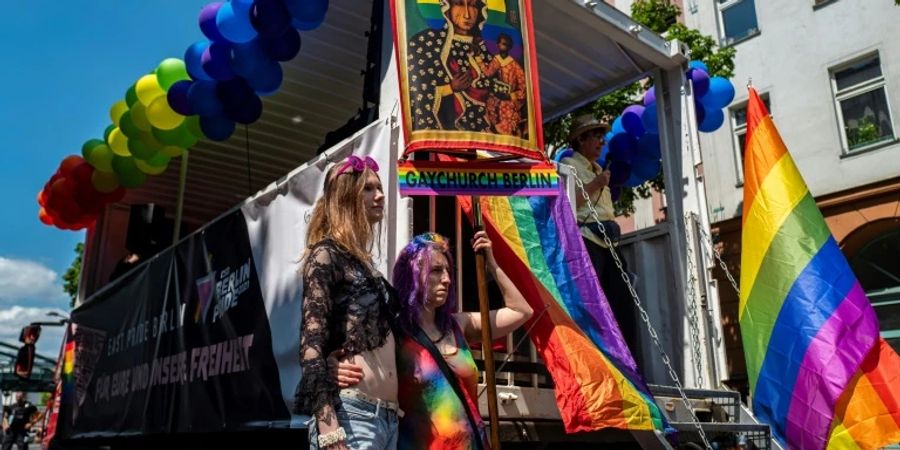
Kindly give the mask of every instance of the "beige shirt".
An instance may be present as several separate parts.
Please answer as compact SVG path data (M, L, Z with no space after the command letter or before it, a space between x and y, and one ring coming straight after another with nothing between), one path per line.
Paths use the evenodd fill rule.
M602 167L595 162L590 161L578 152L574 152L573 156L561 159L561 163L574 167L578 178L585 184L590 182L603 171ZM606 185L600 191L590 195L590 203L601 221L614 220L615 215L610 188ZM589 223L595 221L588 202L586 202L576 209L578 223ZM586 227L580 227L581 232L584 237L601 246L606 247L603 239ZM576 195L581 196L583 195L576 187Z

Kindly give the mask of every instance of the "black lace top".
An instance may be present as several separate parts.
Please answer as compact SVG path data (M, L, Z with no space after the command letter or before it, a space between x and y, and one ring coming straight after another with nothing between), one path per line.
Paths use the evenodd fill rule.
M328 372L326 360L329 354L338 349L342 349L348 357L383 346L391 329L390 287L382 277L376 277L365 264L329 239L323 239L310 249L303 271L303 316L301 330L300 358L302 375L295 394L295 412L299 414L317 414L325 404L335 406L339 403L337 382Z

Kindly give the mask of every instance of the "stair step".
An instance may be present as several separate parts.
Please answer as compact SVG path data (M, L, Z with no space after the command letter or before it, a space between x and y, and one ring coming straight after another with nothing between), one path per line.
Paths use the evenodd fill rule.
M772 450L771 437L769 426L762 424L730 423L700 423L703 430L713 447L722 449L735 447L742 439L745 443L745 449ZM670 422L670 426L678 430L677 439L679 443L694 442L700 442L694 422Z

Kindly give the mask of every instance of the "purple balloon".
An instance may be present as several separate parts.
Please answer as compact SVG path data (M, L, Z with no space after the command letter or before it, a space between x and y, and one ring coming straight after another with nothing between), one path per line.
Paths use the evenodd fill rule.
M193 83L187 80L182 80L173 84L169 89L167 93L167 101L172 110L182 115L187 116L194 114L191 108L188 98L188 92Z
M659 136L658 134L646 133L638 140L638 149L636 157L651 159L659 159L661 156L661 146Z
M710 85L710 79L708 73L700 69L690 69L688 72L688 76L691 80L695 97L702 97L708 92Z
M250 19L251 23L261 37L276 37L282 34L286 30L291 27L291 16L287 8L282 0L256 0L253 5L250 11Z
M251 98L256 97L256 94L245 79L241 77L236 78L218 83L217 90L217 95L226 109L234 109L238 108L243 104L249 101Z
M260 38L260 44L264 53L273 60L282 62L291 60L299 53L301 46L301 37L299 32L292 28L288 28L283 34L275 38Z
M626 131L636 137L639 137L644 134L645 130L642 121L642 115L646 107L639 105L632 105L624 109L622 116L622 124Z
M206 50L211 45L210 41L202 40L204 41L198 41L189 46L185 53L184 59L187 71L193 80L213 80L204 70L202 66L202 56Z
M622 192L622 187L620 186L612 186L610 189L613 202L617 202L620 197Z
M615 161L621 161L630 162L634 153L637 148L637 139L632 135L628 133L617 133L609 143L609 150L610 148L609 158Z
M204 72L214 79L221 81L233 79L235 74L231 66L231 44L227 42L213 42L210 46L205 49L201 57L201 62Z
M631 165L629 162L620 160L613 159L610 165L609 169L611 173L610 186L621 186L628 180L631 174Z
M216 24L216 16L220 8L224 4L221 2L216 2L205 5L201 10L198 20L202 32L209 40L217 42L222 42L226 40L219 30Z
M226 106L225 112L226 116L238 123L245 124L249 124L258 120L261 116L263 107L261 99L254 94L241 104L230 106Z
M651 87L650 89L646 91L643 98L643 102L644 106L649 106L650 104L655 102L655 87Z

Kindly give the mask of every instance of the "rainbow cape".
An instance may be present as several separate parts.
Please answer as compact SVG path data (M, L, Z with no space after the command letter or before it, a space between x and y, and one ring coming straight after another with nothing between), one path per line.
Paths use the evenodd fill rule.
M525 328L533 326L529 334L555 383L556 400L567 433L610 428L633 430L663 430L667 425L636 366L623 338L595 274L564 190L553 197L481 197L485 227L492 241L495 258L535 311L532 321ZM457 197L464 208L471 216L471 200L467 197Z
M741 269L740 323L754 412L771 427L775 437L790 448L807 449L837 448L877 448L900 440L900 379L900 359L879 337L879 326L873 308L830 232L816 204L757 93L751 87L747 118Z

